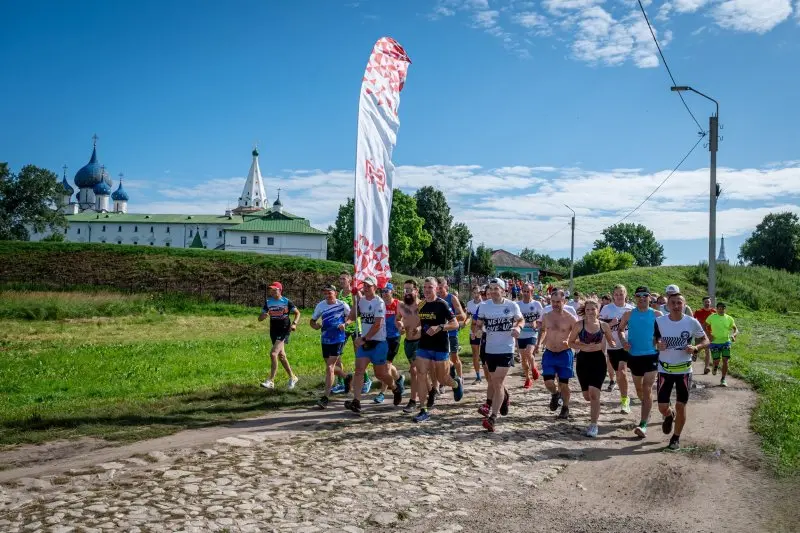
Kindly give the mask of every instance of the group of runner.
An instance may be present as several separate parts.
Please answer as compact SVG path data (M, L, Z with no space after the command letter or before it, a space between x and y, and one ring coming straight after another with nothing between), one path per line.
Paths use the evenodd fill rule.
M423 281L422 295L415 279L404 281L401 301L396 298L391 282L379 289L377 279L366 276L357 295L352 293L350 274L340 274L341 291L331 284L323 288L324 299L313 310L310 327L321 332L321 349L325 364L325 391L316 405L327 409L332 394L353 394L344 404L346 409L361 414L363 397L372 387L366 368L371 364L381 390L372 400L380 404L390 392L395 406L401 405L407 382L394 363L404 334L403 349L410 366L411 392L404 410L416 422L426 422L444 386L451 387L456 403L464 396L463 368L459 356L458 331L468 327L476 384L487 382L486 401L478 408L484 428L493 433L500 417L508 415L512 397L505 382L517 355L522 366L523 388L529 389L540 376L534 356L541 351L541 376L551 396L549 406L561 420L570 418L570 379L577 377L584 398L590 405L590 421L584 435L597 437L602 385L609 376L608 393L619 387L621 413L631 413L627 369L631 374L641 411L635 435L645 438L653 405L652 390L655 384L663 434L672 434L669 447L678 450L691 388L692 365L701 351L706 353L704 372L717 374L721 361L721 385L725 387L731 343L738 333L735 322L721 302L713 309L710 298L703 299L703 307L693 314L676 284L667 286L663 296L654 295L647 286L636 287L631 304L625 287L617 284L611 295L599 299L593 294L583 298L576 292L569 302L563 289L553 288L539 295L533 283L521 284L518 300L506 298L506 281L494 277L484 286L473 286L470 300L463 307L457 295L449 291L446 279L429 277ZM278 361L287 370L290 389L298 382L287 360L285 348L300 319L300 312L282 293L281 283L273 283L259 321L269 317L272 344L270 377L260 385L273 389ZM354 373L345 373L340 360L347 341L351 339L355 357ZM673 388L677 396L674 405L671 401Z

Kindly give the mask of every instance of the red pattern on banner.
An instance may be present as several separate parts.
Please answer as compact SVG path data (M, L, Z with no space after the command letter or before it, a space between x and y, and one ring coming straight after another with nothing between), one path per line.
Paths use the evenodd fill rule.
M391 277L391 271L389 265L389 250L387 245L382 245L376 246L360 233L358 237L354 242L355 256L355 279L361 281L367 276L373 276L377 279L379 287L383 287Z
M411 62L403 47L393 39L385 37L378 40L370 57L363 80L365 93L369 95L374 95L379 106L385 104L396 116L398 96L404 85L407 73L408 66Z
M368 183L375 183L379 192L383 192L386 184L386 174L383 166L375 165L371 160L367 159L365 163L366 163L365 177Z

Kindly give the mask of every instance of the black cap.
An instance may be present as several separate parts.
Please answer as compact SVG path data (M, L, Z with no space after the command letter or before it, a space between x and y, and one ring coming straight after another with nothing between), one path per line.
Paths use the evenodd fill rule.
M321 289L324 291L332 291L336 292L336 290L337 290L335 286L331 284L327 284Z
M649 288L646 286L638 286L634 292L634 295L641 293L646 293L649 295L650 293Z

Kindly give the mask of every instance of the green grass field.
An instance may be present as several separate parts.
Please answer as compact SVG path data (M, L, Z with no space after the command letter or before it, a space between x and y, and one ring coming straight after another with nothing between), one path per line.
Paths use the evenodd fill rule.
M318 333L307 327L308 312L289 346L289 359L301 380L296 390L286 391L286 375L279 369L277 388L269 392L257 386L269 369L267 325L257 322L258 309L203 301L177 295L161 296L131 295L95 290L80 292L36 292L8 286L0 295L0 446L90 435L120 441L155 437L183 429L213 425L283 407L312 405L320 391L323 370ZM752 419L752 427L762 438L765 451L779 474L800 473L800 304L793 299L800 293L800 276L730 266L720 271L719 295L730 302L729 310L743 331L733 349L732 372L750 382L760 394ZM693 267L665 267L653 269L640 269L576 278L578 290L605 292L621 281L631 289L643 283L660 292L668 283L677 283L688 296L692 306L696 308L705 292L703 270ZM353 354L349 346L345 353L345 367L352 368ZM397 359L401 368L407 367L402 352Z

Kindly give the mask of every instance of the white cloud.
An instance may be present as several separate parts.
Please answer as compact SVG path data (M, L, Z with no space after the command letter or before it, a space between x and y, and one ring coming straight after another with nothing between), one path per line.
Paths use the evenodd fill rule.
M711 16L720 27L745 32L766 33L785 20L792 14L792 8L790 0L724 0L711 9Z
M400 165L396 170L393 184L410 194L422 186L432 185L445 192L455 218L469 226L477 242L513 250L535 245L540 249L561 250L569 246L568 217L564 204L569 204L578 214L577 247L591 246L599 231L624 217L656 188L670 171L649 172L631 168L597 171L573 168L513 166L486 168L476 165ZM718 178L723 190L718 210L718 229L727 236L741 235L752 230L768 212L791 210L800 213L800 168L795 160L757 168L718 168ZM708 168L677 171L628 221L645 224L662 240L689 240L705 238L707 230ZM286 210L309 219L316 227L325 228L335 220L338 208L352 194L353 170L294 170L278 176L264 176L268 198L273 201L278 185L282 189L281 198ZM184 187L176 179L149 196L137 192L129 205L133 213L223 213L226 208L235 206L244 182L242 177L212 179ZM538 246L539 241L558 231L560 235ZM129 180L132 188L137 180Z
M542 5L551 13L557 15L572 10L582 10L603 3L605 0L543 0Z
M518 24L529 29L543 29L549 26L548 20L546 17L535 12L521 12L514 16L514 21Z
M710 0L672 0L672 4L676 12L681 13L692 13L698 10L707 4Z

